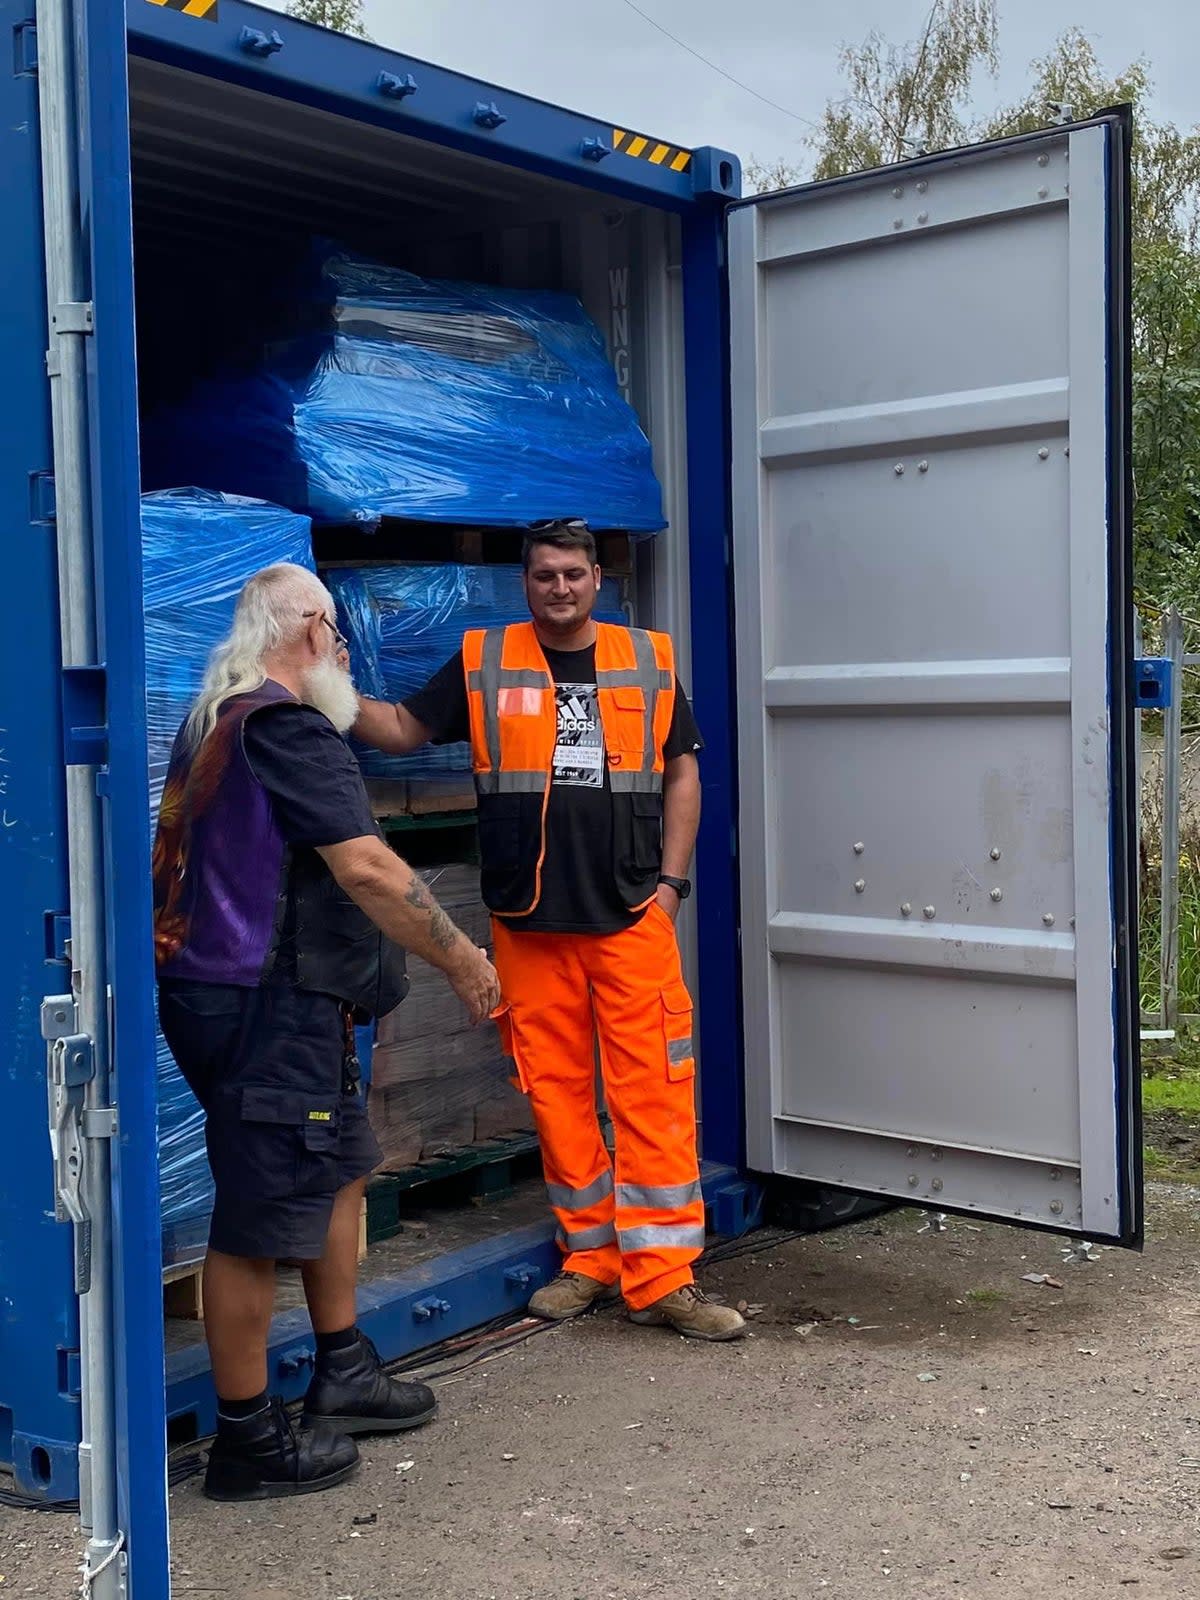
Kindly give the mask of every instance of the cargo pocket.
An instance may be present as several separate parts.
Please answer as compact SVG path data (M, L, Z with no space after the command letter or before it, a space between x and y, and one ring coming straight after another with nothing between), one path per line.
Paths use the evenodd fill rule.
M522 864L522 826L524 814L523 796L516 794L489 795L478 809L477 821L480 856L490 870L499 875L517 870Z
M662 992L667 1058L667 1076L669 1081L685 1081L695 1078L694 1046L692 1037L693 1015L692 1001L685 985L681 982L667 985Z
M510 1060L512 1067L510 1082L523 1093L529 1094L528 1083L522 1066L515 1025L513 1020L511 1003L503 1002L490 1016L496 1024L499 1035L502 1053Z
M339 1187L339 1151L341 1116L341 1096L313 1095L282 1089L248 1086L242 1090L241 1116L247 1137L247 1158L258 1166L259 1191L265 1199L334 1194Z

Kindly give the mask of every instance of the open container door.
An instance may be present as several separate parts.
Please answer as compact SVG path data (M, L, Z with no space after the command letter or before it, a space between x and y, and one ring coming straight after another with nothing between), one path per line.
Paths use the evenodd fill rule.
M749 1164L757 1170L1130 1245L1141 1242L1141 1185L1138 1105L1128 457L1128 116L1120 111L1083 123L762 198L729 214L743 967Z
M47 1000L41 1014L50 1057L52 1127L59 1143L56 1181L63 1220L73 1219L75 1286L80 1296L82 1419L79 1506L88 1541L83 1588L96 1599L164 1600L169 1591L165 1419L149 870L150 859L125 15L123 0L37 0L36 32L23 41L36 66L40 131L62 675L63 738L69 859L71 992Z

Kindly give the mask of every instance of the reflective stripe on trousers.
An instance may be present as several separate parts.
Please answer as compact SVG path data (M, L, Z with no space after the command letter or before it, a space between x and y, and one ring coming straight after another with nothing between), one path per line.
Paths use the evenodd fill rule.
M529 1094L541 1141L548 1197L557 1218L565 1267L609 1283L619 1278L627 1301L636 1310L692 1280L691 1265L704 1245L704 1210L697 1164L691 1012L671 919L654 903L634 927L611 935L560 935L510 931L499 918L494 923L496 962L505 999L501 1028L522 1088ZM598 1036L607 1107L615 1134L615 1174L600 1133L595 1100L594 1045Z

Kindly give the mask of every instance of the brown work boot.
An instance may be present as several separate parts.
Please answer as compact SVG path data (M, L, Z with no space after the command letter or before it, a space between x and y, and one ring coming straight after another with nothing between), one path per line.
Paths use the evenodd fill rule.
M673 1327L682 1336L710 1341L727 1341L741 1337L746 1330L745 1320L734 1308L710 1302L696 1284L691 1282L642 1309L629 1311L630 1321L641 1325Z
M579 1272L565 1271L534 1293L528 1304L530 1314L546 1320L557 1321L569 1319L579 1315L594 1305L610 1302L619 1296L619 1287L615 1284L605 1284Z

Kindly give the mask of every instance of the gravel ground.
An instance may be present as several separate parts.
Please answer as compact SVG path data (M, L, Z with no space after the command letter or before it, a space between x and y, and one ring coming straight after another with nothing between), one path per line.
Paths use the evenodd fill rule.
M700 1346L607 1312L549 1332L443 1383L441 1421L401 1442L368 1442L356 1482L319 1496L247 1509L209 1504L193 1479L172 1493L176 1600L624 1600L823 1596L830 1600L1049 1597L1190 1597L1200 1593L1200 1398L1197 1394L1199 1190L1151 1184L1151 1237L1144 1256L1105 1250L1090 1265L1065 1265L1057 1238L951 1220L944 1232L922 1231L923 1215L906 1210L826 1235L782 1242L706 1269L708 1290L751 1307L753 1336L736 1346ZM75 1532L70 1518L0 1510L0 1595L65 1600L74 1593Z

